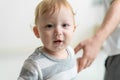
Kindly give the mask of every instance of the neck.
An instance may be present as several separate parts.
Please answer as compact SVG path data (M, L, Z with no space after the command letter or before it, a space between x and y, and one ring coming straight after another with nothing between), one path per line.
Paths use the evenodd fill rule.
M57 51L52 51L44 47L43 48L42 50L47 54L52 57L59 59L66 59L68 57L68 53L66 49L61 50Z

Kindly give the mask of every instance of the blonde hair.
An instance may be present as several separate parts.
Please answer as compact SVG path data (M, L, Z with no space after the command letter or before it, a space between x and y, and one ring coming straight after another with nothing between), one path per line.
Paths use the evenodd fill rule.
M68 2L67 0L42 0L37 6L35 12L35 24L36 26L38 22L41 15L48 14L48 13L52 15L57 9L59 11L62 5L63 6L68 7L71 11L73 14L74 16L74 14L73 10L71 6Z

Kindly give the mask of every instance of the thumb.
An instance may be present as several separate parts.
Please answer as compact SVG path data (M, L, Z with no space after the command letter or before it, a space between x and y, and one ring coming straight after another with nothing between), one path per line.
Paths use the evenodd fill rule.
M82 43L80 43L74 48L75 54L81 49L82 49L83 45L82 47Z

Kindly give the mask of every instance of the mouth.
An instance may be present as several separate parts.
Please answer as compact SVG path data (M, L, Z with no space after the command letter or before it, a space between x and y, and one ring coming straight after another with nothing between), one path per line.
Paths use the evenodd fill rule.
M53 41L55 44L59 45L63 43L63 40L57 40Z
M55 40L54 43L60 43L64 41L61 40Z

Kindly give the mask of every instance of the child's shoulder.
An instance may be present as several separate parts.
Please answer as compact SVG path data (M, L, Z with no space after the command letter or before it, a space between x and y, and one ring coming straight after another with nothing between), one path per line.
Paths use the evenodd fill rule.
M40 47L39 47L37 48L36 48L34 52L27 58L32 60L35 61L42 58L43 56L41 50L40 52Z
M69 46L67 48L70 52L74 53L74 51L73 47Z

